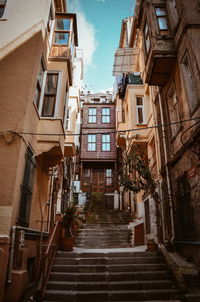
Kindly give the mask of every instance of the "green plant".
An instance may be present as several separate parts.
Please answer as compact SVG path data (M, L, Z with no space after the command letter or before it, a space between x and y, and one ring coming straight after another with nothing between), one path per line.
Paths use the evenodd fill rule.
M62 225L64 229L64 237L73 237L73 226L76 210L76 206L73 202L72 204L68 205L65 210L62 221Z

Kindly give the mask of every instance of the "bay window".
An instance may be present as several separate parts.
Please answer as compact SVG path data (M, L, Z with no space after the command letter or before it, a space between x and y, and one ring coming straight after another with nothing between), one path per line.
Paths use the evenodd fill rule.
M65 45L69 45L70 30L71 24L71 20L69 19L57 18L59 19L56 19L55 31L54 44Z

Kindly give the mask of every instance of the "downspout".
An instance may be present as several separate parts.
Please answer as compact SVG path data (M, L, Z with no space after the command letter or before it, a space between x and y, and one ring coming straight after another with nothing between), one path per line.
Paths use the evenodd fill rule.
M169 173L168 163L167 159L167 155L166 138L165 134L164 119L163 112L162 108L161 97L160 93L158 93L159 101L159 105L161 117L161 122L162 128L161 126L162 132L163 141L164 153L164 159L166 168L166 172L167 186L169 202L170 210L171 225L171 229L172 233L171 242L173 241L175 237L174 234L174 217L173 210L171 188Z

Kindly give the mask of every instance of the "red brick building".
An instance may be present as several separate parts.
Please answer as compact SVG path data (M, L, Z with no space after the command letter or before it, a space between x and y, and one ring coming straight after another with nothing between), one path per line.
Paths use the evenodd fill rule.
M83 192L91 193L102 193L105 197L105 208L109 209L118 208L118 199L116 179L117 172L116 149L115 136L116 138L115 129L115 105L112 99L112 95L108 93L98 93L92 94L82 95L83 106L82 107L82 126L81 139L80 170L81 188Z

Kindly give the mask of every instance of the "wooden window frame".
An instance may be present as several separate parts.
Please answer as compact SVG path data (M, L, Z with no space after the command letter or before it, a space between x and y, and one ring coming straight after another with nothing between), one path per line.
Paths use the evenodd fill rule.
M56 45L66 46L70 46L71 32L72 24L72 20L71 18L67 18L57 17L55 21L54 39L54 40L53 44ZM59 20L69 20L70 22L70 24L69 29L58 29L57 26L57 21ZM67 34L68 35L68 39L67 43L60 43L56 42L56 34L65 34L63 35Z
M103 152L107 152L111 151L111 138L110 134L102 134L102 150ZM106 137L109 138L107 141Z
M113 182L113 170L111 169L107 169L105 170L106 178L106 186L112 186ZM111 175L106 174L108 173L106 172L111 171Z
M158 28L161 35L168 35L169 33L169 24L168 20L166 7L161 5L162 6L155 6L155 14L157 21ZM165 19L166 27L167 28L163 29L160 27L160 25L159 19L162 19L160 18ZM158 9L162 9L164 12L163 14L159 15L156 10Z
M20 224L28 228L30 215L31 205L31 201L33 192L34 182L35 173L36 163L34 156L34 154L29 146L28 148L25 155L25 166L24 170L23 183L21 186L21 197L19 211L18 220Z
M145 117L144 102L144 96L142 95L137 95L135 96L136 102L136 112L137 124L140 125L144 125L145 123ZM142 122L139 121L139 116L140 116L139 112L141 109L142 115ZM140 97L142 100L142 105L138 104L137 103L137 102Z
M43 58L42 58L40 62L40 69L37 76L37 81L35 93L34 102L36 106L37 110L39 110L41 98L42 92L42 88L44 77L45 72L46 70ZM41 72L42 70L42 74L40 77Z
M0 0L0 19L3 18L4 13L7 1L8 0L5 0L3 4L3 0L2 3Z
M111 112L110 107L103 107L102 110L102 123L110 123L110 110ZM108 113L105 112L108 110Z
M95 107L89 107L88 110L88 123L94 123L94 125L97 121L97 108ZM95 110L95 114L94 112Z
M95 152L96 150L96 143L97 139L96 138L96 134L89 134L88 137L88 151L91 152ZM92 138L93 136L94 140L93 142Z

